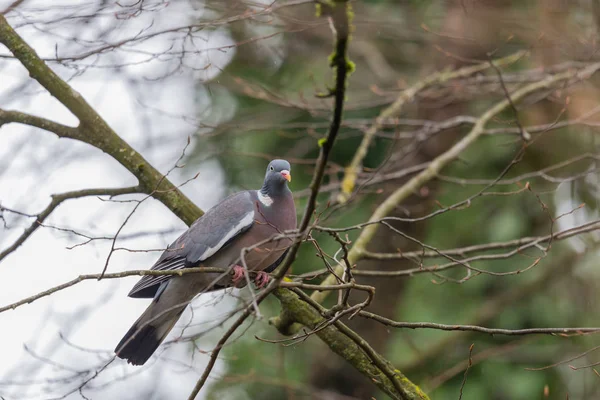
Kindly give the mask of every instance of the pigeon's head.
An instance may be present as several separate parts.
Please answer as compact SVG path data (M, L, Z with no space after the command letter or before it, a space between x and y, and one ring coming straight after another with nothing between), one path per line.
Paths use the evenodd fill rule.
M271 195L276 195L287 189L287 183L292 181L290 171L291 167L288 161L280 159L275 160L271 161L267 167L263 187L263 191Z

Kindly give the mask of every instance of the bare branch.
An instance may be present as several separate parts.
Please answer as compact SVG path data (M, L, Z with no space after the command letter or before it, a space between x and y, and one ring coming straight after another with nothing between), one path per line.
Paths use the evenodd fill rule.
M195 268L185 268L177 270L134 270L115 273L91 274L81 275L74 279L18 301L8 305L0 307L0 313L9 310L13 310L22 305L31 303L43 297L47 296L75 285L86 280L114 279L132 276L143 276L147 275L158 276L162 276L166 275L173 276L181 276L190 273L224 273L228 270L221 268L197 267Z
M472 345L469 348L469 353L467 367L464 374L462 383L460 389L459 396L459 400L462 400L463 392L464 387L466 383L469 370L473 363L472 360L472 354L474 346L474 344L470 344Z
M11 11L15 9L26 0L15 0L6 8L5 9L0 11L0 15L5 15Z
M299 246L309 232L305 232L308 227L314 211L317 197L324 173L328 158L340 128L345 99L346 86L348 76L351 72L351 65L347 58L347 49L349 40L350 28L349 13L347 1L339 1L330 6L322 6L323 13L329 17L335 38L334 53L331 59L331 65L335 71L335 85L330 93L334 98L334 105L332 121L326 138L319 141L320 149L315 171L310 185L311 194L307 202L303 217L300 223L299 230L302 236L294 241L282 263L278 268L275 277L263 292L254 298L252 304L248 306L242 314L220 340L217 346L213 349L209 363L189 396L189 400L193 400L204 385L213 367L220 350L229 338L251 313L254 306L258 306L267 295L276 289L294 260Z
M440 170L456 158L482 135L486 124L499 113L505 110L511 103L505 98L483 113L469 133L448 150L432 161L427 168L414 177L390 195L384 202L380 204L370 218L368 222L374 222L386 217L395 207L415 192L424 184L437 176ZM559 83L575 79L579 80L588 78L600 68L600 63L594 63L582 69L560 73L547 78L541 81L526 85L514 92L511 96L513 102L519 101L528 95L542 89L548 89ZM364 251L377 230L379 224L372 224L364 228L349 253L348 259L353 264L362 258ZM323 301L327 295L327 292L316 292L310 297L319 302ZM327 286L335 281L334 275L329 275L322 283ZM341 264L336 267L336 273L341 274L344 268Z
M525 237L514 240L502 242L495 242L446 250L440 250L443 254L455 256L461 256L469 253L517 247L520 252L533 244L545 243L553 237L553 240L563 240L578 235L582 233L594 231L600 229L600 221L593 221L577 227L567 229L557 232L552 235L548 235L536 237ZM429 258L440 257L439 252L433 251L417 251L397 253L376 253L365 251L364 259L374 259L385 260L394 259Z
M546 328L512 329L487 328L473 325L451 325L426 322L402 322L396 321L365 311L360 311L357 315L370 319L391 327L397 328L418 329L433 329L447 331L468 331L482 333L492 335L518 336L539 334L544 335L562 336L573 335L581 335L600 332L600 327L582 327Z
M257 295L253 303L247 306L242 313L220 339L211 352L209 362L193 389L188 398L188 400L194 400L206 382L215 364L221 350L229 339L251 314L254 308L254 304L258 305L270 294L273 289L268 288Z
M400 114L405 104L413 100L418 93L427 87L447 82L454 79L467 77L490 68L490 62L485 62L478 65L465 67L459 69L455 71L444 71L435 73L428 76L424 79L418 81L409 88L403 91L399 97L388 107L382 111L376 119L374 124L365 132L364 137L356 152L350 164L345 170L344 178L341 185L342 190L338 198L338 202L342 203L346 202L352 193L356 184L357 176L363 160L367 154L370 145L376 133L381 129L383 122ZM517 61L528 53L521 51L507 57L496 60L492 65L509 65Z
M63 202L67 200L72 199L90 196L114 196L126 194L139 193L142 189L138 186L133 187L119 188L110 188L88 189L67 192L60 194L52 195L52 199L49 205L41 212L29 217L35 217L36 219L17 239L14 243L0 253L0 261L15 250L40 227L49 215ZM6 209L0 205L0 212Z

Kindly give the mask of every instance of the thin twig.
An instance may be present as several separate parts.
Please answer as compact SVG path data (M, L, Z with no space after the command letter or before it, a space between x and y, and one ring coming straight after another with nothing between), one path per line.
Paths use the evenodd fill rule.
M458 157L463 151L477 140L482 134L487 123L511 104L505 98L483 113L469 133L448 150L433 160L428 167L392 193L384 202L380 204L370 218L368 222L374 222L386 217L399 204L419 189L423 184L436 177L440 170ZM529 84L515 91L511 96L513 102L519 101L528 95L542 89L548 89L561 82L586 79L600 69L600 63L595 63L578 70L568 71L551 76L541 81ZM349 253L348 258L352 264L360 260L367 245L375 235L379 224L375 223L364 228ZM322 302L327 296L327 292L317 292L311 296L315 301ZM332 284L336 279L330 275L323 281L324 285ZM337 274L342 274L344 266L338 263L336 270Z
M454 79L467 77L490 68L490 63L486 62L478 65L465 67L452 71L443 71L432 74L423 79L416 82L409 88L403 91L393 103L382 111L371 126L365 133L362 141L354 155L353 159L345 170L345 174L341 186L341 192L338 197L338 202L343 203L347 201L355 187L359 170L375 135L381 128L384 122L400 114L405 104L413 100L418 93L430 86L447 82ZM491 65L509 65L517 61L528 53L520 50L519 52L497 60Z
M221 338L212 353L208 364L192 391L188 399L193 400L197 395L204 385L215 363L220 350L229 338L251 313L251 309L256 306L270 293L276 289L294 260L298 249L301 243L307 236L306 228L308 227L314 211L317 197L324 173L328 158L340 128L344 106L347 80L350 70L350 65L347 59L347 49L349 40L350 24L346 1L334 5L331 16L331 25L335 35L334 55L332 59L332 66L335 70L335 85L332 91L334 102L333 116L327 137L319 142L320 150L313 178L310 185L311 194L307 202L303 217L298 230L303 235L296 239L289 249L285 258L279 267L274 278L266 289L262 291L244 311L232 326Z
M454 324L450 325L427 322L398 322L367 311L360 311L358 315L378 322L384 325L396 328L417 329L432 329L446 331L466 331L477 332L492 335L521 336L538 334L558 336L577 335L581 335L600 332L600 327L575 327L545 328L513 329L506 329L488 328L472 325L460 325Z
M459 393L459 400L462 400L463 392L464 387L466 383L469 370L472 365L472 352L475 344L471 344L469 348L469 353L467 366L465 370Z
M5 306L0 307L0 313L9 310L13 310L22 305L31 303L43 297L47 296L75 285L86 280L111 279L121 278L129 276L147 276L145 275L160 276L166 275L171 276L179 276L190 273L223 273L228 271L226 269L220 268L196 267L198 268L187 268L176 270L134 270L114 273L96 274L91 274L81 275L74 279L41 292Z
M134 187L118 188L109 188L87 189L68 192L52 195L52 199L49 205L44 210L37 214L28 216L35 217L36 219L11 245L0 253L0 261L14 251L28 239L43 223L58 206L63 202L67 200L90 196L116 196L126 194L139 193L142 189L138 186L132 186ZM0 206L0 212L4 209Z

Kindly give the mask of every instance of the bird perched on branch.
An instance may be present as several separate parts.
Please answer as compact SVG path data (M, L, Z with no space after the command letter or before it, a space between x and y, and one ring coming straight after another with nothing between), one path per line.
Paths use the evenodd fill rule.
M291 181L290 164L284 160L274 160L269 163L261 189L241 192L231 195L208 211L191 225L189 229L166 249L151 269L163 271L194 267L207 267L226 268L232 272L226 274L212 273L197 273L180 275L146 275L133 287L128 296L134 298L154 298L150 305L124 336L115 349L116 355L134 365L142 365L148 360L173 327L186 307L197 294L220 289L233 285L242 287L245 282L244 263L250 271L256 271L255 284L259 287L266 285L270 279L268 273L273 271L283 259L293 240L286 237L269 240L296 228L296 211L292 194L287 185Z

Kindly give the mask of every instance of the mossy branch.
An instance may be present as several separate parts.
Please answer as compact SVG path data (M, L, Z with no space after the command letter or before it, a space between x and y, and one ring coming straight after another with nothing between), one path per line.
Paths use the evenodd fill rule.
M11 28L4 17L0 15L0 43L4 44L29 72L30 76L37 81L78 118L79 126L71 127L45 119L16 111L0 111L0 125L10 123L20 123L46 130L64 138L79 140L100 149L111 156L138 178L140 190L152 194L188 225L202 215L202 211L187 198L170 182L122 139L116 133L86 101L82 96L50 69L29 45ZM399 399L428 399L421 391L379 355L373 351L365 341L338 321L319 332L319 337L327 343L334 352L341 355L356 368L392 397ZM335 87L331 93L334 98L334 112L327 138L320 142L321 149L317 169L310 186L312 192L301 225L301 231L306 230L312 215L328 157L341 124L347 79L354 67L347 59L347 48L350 35L351 9L346 0L331 2L324 6L327 10L327 14L332 20L336 36L334 52L330 59L335 72ZM314 307L305 302L309 297L303 301L289 289L280 288L275 290L282 303L283 313L290 316L291 322L296 321L307 326L315 327L325 320ZM71 286L83 280L97 278L90 275L81 277L10 306L12 308ZM292 253L284 263L279 280L294 258ZM193 399L205 380L203 375L191 396ZM246 314L239 319L245 319ZM223 342L229 337L223 337Z
M363 258L367 246L374 236L380 225L378 221L387 216L402 202L419 189L423 185L436 177L441 170L461 154L482 135L488 122L493 118L510 106L511 102L516 103L528 95L542 89L547 89L565 81L586 79L600 69L600 63L594 63L582 69L571 70L548 77L540 81L526 85L511 94L511 100L505 99L497 103L481 115L469 133L450 148L432 161L427 168L404 184L390 195L384 202L379 205L368 221L373 223L366 226L362 231L349 252L348 257L350 264L354 265ZM316 291L312 294L311 298L321 304L329 293ZM322 285L330 285L336 282L335 275L329 275L323 280ZM339 263L334 271L338 276L342 274L345 267Z
M298 228L302 235L292 246L276 272L276 278L273 285L278 284L292 265L300 245L308 234L308 228L316 207L316 202L325 172L330 153L340 129L344 109L346 89L349 75L353 72L354 65L348 59L347 53L350 37L352 12L347 0L338 0L319 5L320 15L329 17L334 37L334 49L332 54L329 58L330 65L334 71L335 83L329 94L334 98L333 114L326 137L319 139L318 144L320 149L311 183L309 184L310 194L306 204L304 212Z
M299 228L300 232L306 231L312 218L317 198L328 158L341 124L348 76L354 71L354 64L346 58L351 29L352 10L347 0L335 0L337 1L322 2L318 8L320 15L329 17L335 38L334 51L329 59L335 74L335 86L329 91L334 100L333 118L326 138L319 140L320 151L315 170L310 186L311 193ZM426 395L415 385L372 349L366 341L339 321L335 321L332 325L318 331L317 335L335 352L340 355L359 371L394 399L429 399ZM300 291L295 294L294 289L276 288L273 293L280 299L282 308L281 316L270 320L283 334L290 334L303 325L313 328L327 322L317 311L318 304L308 305L312 301L309 296ZM277 278L268 289L273 288L283 277L292 262L300 242L296 242L277 272ZM299 299L298 294L302 295L304 300Z
M420 187L437 176L440 170L454 160L482 135L488 122L497 115L510 106L511 101L504 99L496 104L481 115L469 133L448 150L433 160L427 168L392 193L384 202L380 204L370 218L368 222L375 222L364 227L348 254L348 260L352 266L364 258L368 244L373 238L379 226L378 221L389 215L393 209L413 193L417 192ZM511 94L512 103L516 103L528 95L542 89L547 89L559 83L572 80L579 80L588 78L600 69L600 63L593 63L584 68L571 70L548 77L540 81L526 85ZM277 324L285 333L292 334L298 331L302 326L297 323L284 327L282 315L280 316L281 322ZM314 301L321 303L325 300L329 293L325 291L316 291L310 296ZM322 282L321 285L333 285L336 281L335 275L329 274ZM339 263L334 270L335 274L339 277L343 272L345 267Z
M376 134L386 122L391 118L397 117L401 112L405 104L413 100L419 92L428 87L444 83L454 79L464 78L485 70L491 67L490 62L485 62L480 64L461 68L456 70L436 72L417 82L407 89L403 91L397 99L388 107L383 110L365 133L362 141L354 155L352 161L345 169L345 174L341 186L341 191L336 200L340 203L345 203L350 197L356 185L356 181L364 159L373 140ZM512 55L493 61L494 65L498 66L509 65L517 61L522 57L527 54L525 51L520 51Z
M0 40L28 71L30 76L43 86L54 97L79 119L78 127L68 127L55 122L16 111L0 111L0 125L8 123L19 123L32 126L52 132L60 137L78 140L91 145L108 154L136 176L142 191L153 196L160 201L188 225L203 214L202 210L183 194L167 179L118 135L87 102L81 95L55 73L19 35L9 25L4 16L0 15Z
M579 70L573 70L551 76L541 81L527 85L515 91L510 98L500 101L481 115L469 133L448 150L432 161L428 167L394 192L381 204L377 208L368 222L376 222L387 216L395 207L420 188L423 184L436 177L439 171L455 159L480 137L489 121L513 103L538 90L550 88L558 83L578 79L584 79L595 73L600 67L600 62ZM270 321L282 334L293 335L304 325L312 329L325 321L315 308L303 303L298 296L286 289L277 289L276 295L282 303L282 314ZM317 331L318 336L329 345L332 350L343 357L351 364L367 376L374 376L375 372L364 367L360 360L360 349L355 348L351 351L346 351L344 347L336 347L341 343L349 347L348 338L344 341L338 337L343 334L336 330L337 326L329 326L325 332ZM353 246L350 250L347 257L350 264L354 265L363 258L368 244L373 238L379 226L377 222L364 228ZM314 291L310 298L311 304L316 305L323 302L328 295L329 291ZM385 381L374 379L375 383L383 390L390 394L390 386L384 385L392 383L386 376ZM331 274L320 284L324 286L335 284L336 280L335 275ZM334 271L337 276L342 275L345 267L339 263ZM402 375L401 381L409 387L418 388ZM421 396L427 396L419 390L412 392ZM395 374L400 374L399 370L394 370Z
M79 135L79 131L76 127L72 127L65 125L43 118L17 111L0 109L0 126L11 123L18 123L34 127L54 133L60 137L69 138L80 140Z
M320 312L325 311L317 304L309 304L310 298L306 295L304 300L299 297L303 292L296 293L292 290L280 288L272 292L280 300L283 311L283 318L272 322L283 321L283 327L287 326L286 322L295 321L311 329L316 331L316 335L334 352L343 358L384 392L394 399L409 400L429 400L428 396L409 380L399 371L393 368L388 361L384 359L369 346L367 342L338 320L327 327L320 329L327 322Z
M309 187L311 191L299 228L301 232L307 228L313 216L319 191L323 178L328 158L340 129L344 108L347 81L354 68L353 64L348 59L347 53L350 34L351 9L347 1L338 0L331 5L321 5L323 15L327 14L331 21L331 25L335 36L334 49L330 57L330 64L334 71L335 79L335 86L329 91L334 100L333 116L326 137L319 140L320 151L316 164L316 169Z

